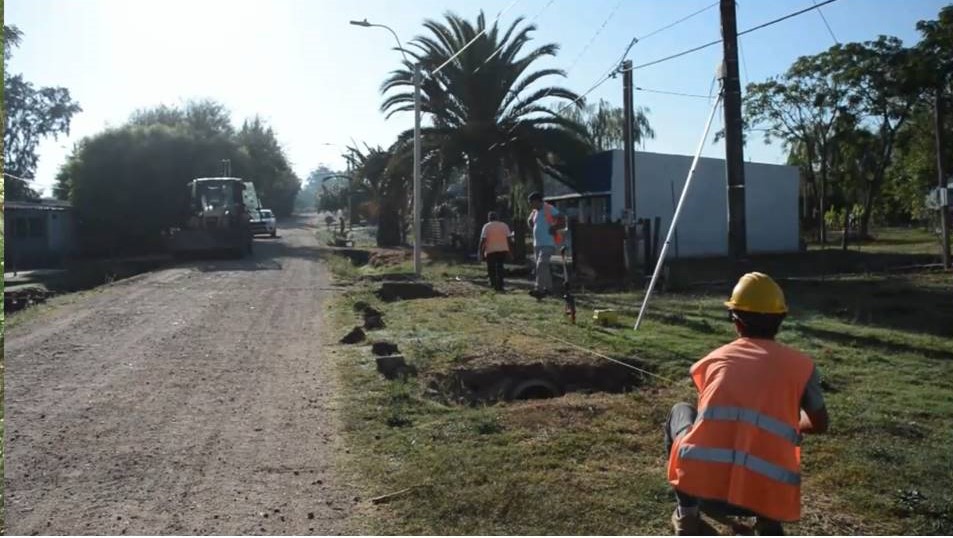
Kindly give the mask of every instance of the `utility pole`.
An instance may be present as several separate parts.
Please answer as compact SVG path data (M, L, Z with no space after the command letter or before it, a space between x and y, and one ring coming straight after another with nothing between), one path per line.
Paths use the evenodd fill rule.
M422 79L420 62L415 62L413 74L414 96L414 134L413 157L413 231L414 235L413 260L414 273L419 278L421 274L421 248L422 244L421 229L421 179L420 175L421 147L420 129L421 119L421 95L420 95Z
M723 83L724 100L728 213L728 239L729 255L736 260L746 256L746 228L745 189L743 151L743 127L741 111L741 93L739 73L735 0L720 0L720 9L723 43L724 65L725 69Z
M938 84L936 89L935 102L935 134L937 166L939 205L939 213L941 225L942 249L942 256L944 269L951 269L949 217L949 208L948 191L944 168L944 150L943 129L944 125L943 94L943 84Z
M635 275L637 255L634 200L635 196L633 157L634 146L633 141L633 77L632 70L633 64L631 60L625 60L622 65L623 77L624 146L624 220L626 242L625 247L625 257L630 275Z
M348 160L346 169L347 177L348 216L348 222L349 228L352 228L354 223L353 214L352 189L353 189L352 164L350 160Z

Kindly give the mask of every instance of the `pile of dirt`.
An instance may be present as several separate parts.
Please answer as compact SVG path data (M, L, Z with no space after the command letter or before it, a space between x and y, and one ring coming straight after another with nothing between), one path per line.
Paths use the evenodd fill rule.
M411 300L444 297L446 295L436 290L430 284L419 282L385 281L375 294L383 301L388 302L392 302L400 300Z
M373 251L369 259L369 265L376 268L399 265L412 259L412 251L402 250L380 249Z
M350 332L340 339L340 343L345 344L354 344L359 343L365 340L366 336L363 330L359 327L354 327Z
M364 266L368 264L372 257L372 253L368 250L348 248L344 248L336 251L336 254L349 258L353 266L358 267Z
M382 329L386 326L383 320L383 313L364 301L358 301L353 306L354 311L362 315L363 319L363 328L366 330L373 330Z
M44 302L55 295L55 292L50 291L40 288L34 288L32 287L14 291L4 291L4 312L8 314Z

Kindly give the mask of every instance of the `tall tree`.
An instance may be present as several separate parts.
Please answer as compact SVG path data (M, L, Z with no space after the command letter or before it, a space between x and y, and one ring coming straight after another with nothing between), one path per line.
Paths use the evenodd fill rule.
M744 117L747 131L762 132L766 144L777 138L791 156L789 163L801 165L803 175L816 203L814 214L820 241L826 242L824 218L827 193L829 189L830 164L838 135L844 125L853 124L852 99L845 86L823 68L826 61L821 55L800 57L782 76L773 77L764 82L748 84L744 101Z
M327 166L322 164L309 173L295 199L295 211L300 211L325 210L318 207L323 185L326 178L336 173Z
M874 208L893 158L899 131L912 114L915 106L922 99L923 91L922 71L918 69L917 60L914 50L904 47L897 37L882 36L874 41L837 45L821 55L823 71L847 89L850 102L854 104L861 124L869 126L879 139L872 172L862 186L863 198L863 211L860 224L860 235L867 235Z
M576 123L585 126L588 141L596 151L604 151L623 148L625 137L624 112L621 107L613 107L608 101L601 99L597 105L590 103L581 108L570 107L563 113L570 119ZM655 138L655 131L651 128L647 115L651 111L645 107L636 107L633 118L633 140L635 144L643 145L646 139L651 139Z
M371 206L370 211L372 218L376 217L377 223L376 244L380 247L391 247L400 245L403 241L406 224L403 216L408 206L407 194L409 182L408 167L397 156L401 145L407 141L399 141L388 149L366 145L363 150L357 147L348 147L347 158L352 167L352 188L365 190L369 195Z
M272 128L257 116L244 122L241 128L235 136L235 140L247 158L241 159L238 166L233 166L233 174L253 182L264 206L270 208L279 216L286 216L291 214L294 208L294 201L300 187L300 181L294 174ZM209 128L208 115L191 115L190 118L199 118L203 120L199 125L187 119L193 130L200 136Z
M195 177L220 176L222 158L231 161L232 175L254 182L264 204L279 215L290 214L300 181L293 174L272 128L256 117L246 121L238 132L227 121L228 111L218 103L206 101L192 101L183 109L162 106L135 112L126 124L85 138L78 143L57 176L56 195L72 201L79 217L81 238L93 249L108 249L116 251L154 250L162 247L162 231L181 224L182 213L188 206L185 184Z
M433 125L422 130L430 148L436 150L434 169L466 168L470 188L471 242L475 240L487 211L493 207L503 182L503 171L510 171L515 180L541 187L544 173L568 180L562 165L589 152L584 128L548 107L548 102L567 102L577 99L577 94L558 86L538 87L538 83L550 77L565 77L560 69L530 69L542 59L556 55L559 45L547 44L526 51L536 27L519 18L502 33L496 25L488 26L482 11L474 23L451 13L446 14L443 21L425 20L424 27L430 33L413 38L408 53L422 67L421 107ZM397 112L413 110L412 63L404 62L404 68L394 71L381 88L386 97L381 108L389 116ZM451 57L473 39L473 43L451 62Z
M19 74L11 76L4 72L4 116L3 153L5 174L4 178L5 196L11 199L34 198L39 196L24 179L33 179L38 162L37 147L42 139L51 136L55 138L62 134L68 134L72 117L82 109L72 98L68 90L62 87L36 87ZM22 34L15 26L4 26L4 65L8 64L15 47L19 45Z

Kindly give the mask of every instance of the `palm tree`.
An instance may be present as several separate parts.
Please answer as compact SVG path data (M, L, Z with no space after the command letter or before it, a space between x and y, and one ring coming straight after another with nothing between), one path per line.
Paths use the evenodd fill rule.
M547 99L570 103L579 97L571 91L558 86L538 87L537 83L548 77L566 77L561 69L529 70L540 59L557 54L558 45L549 43L523 53L536 27L518 18L502 34L495 23L488 29L482 11L474 24L452 13L447 13L443 22L426 19L424 26L431 34L414 37L407 53L420 64L423 78L421 89L421 108L433 125L421 131L433 170L466 169L470 185L471 241L488 210L492 209L506 173L514 181L541 189L544 174L569 183L565 164L590 152L583 126L561 115L547 104ZM381 92L386 96L380 108L389 117L397 112L413 110L412 75L413 65L405 60L403 68L395 71L382 83ZM439 72L434 71L479 34L474 43Z
M403 243L407 203L408 177L406 166L399 166L401 157L405 153L400 146L407 144L399 141L386 150L379 146L373 148L365 144L365 151L355 147L348 147L348 153L344 155L352 167L352 189L366 191L372 205L370 212L376 214L378 223L376 237L377 247L394 247Z

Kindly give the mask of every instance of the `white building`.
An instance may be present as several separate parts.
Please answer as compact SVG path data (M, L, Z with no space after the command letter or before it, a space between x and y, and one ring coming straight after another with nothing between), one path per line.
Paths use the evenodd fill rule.
M759 163L745 163L747 249L749 253L794 252L799 250L799 171L797 167ZM701 157L677 226L677 242L670 247L668 257L728 256L727 186L725 160ZM546 198L580 222L596 223L622 221L624 209L624 151L614 150L593 155L576 175L580 182L578 190L547 183ZM636 219L661 217L659 240L664 240L691 164L693 157L645 152L634 152Z

